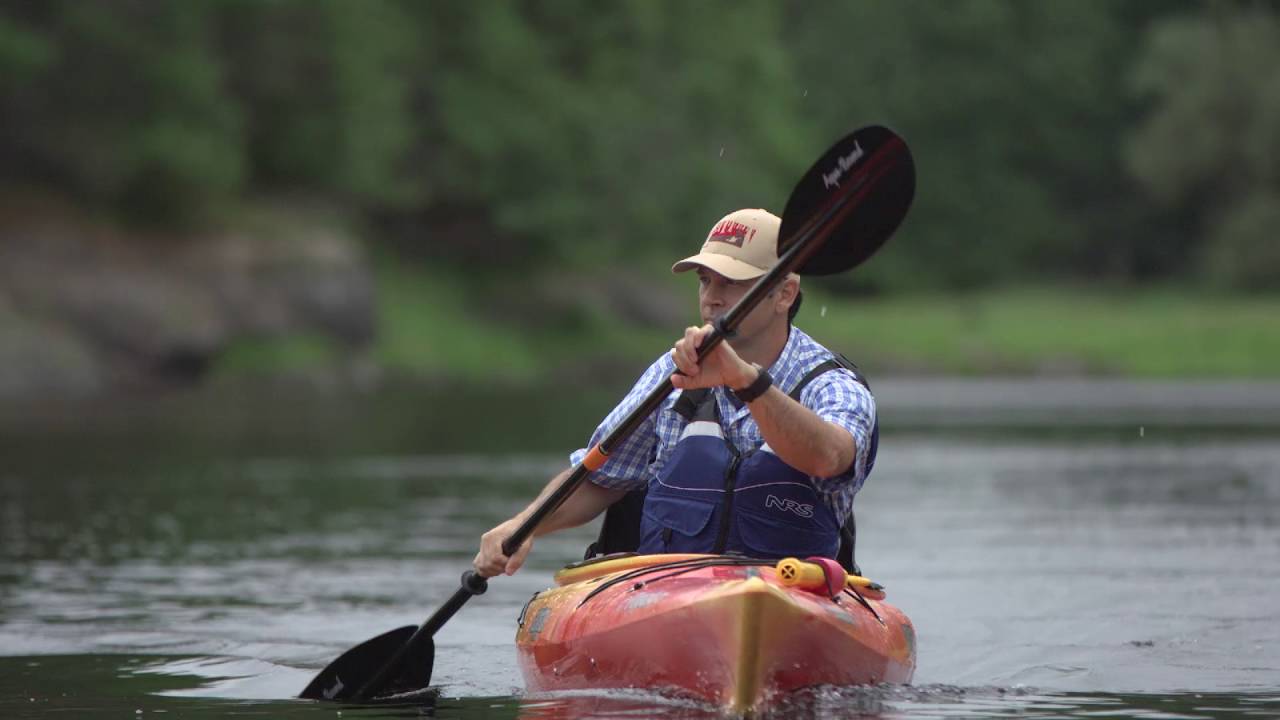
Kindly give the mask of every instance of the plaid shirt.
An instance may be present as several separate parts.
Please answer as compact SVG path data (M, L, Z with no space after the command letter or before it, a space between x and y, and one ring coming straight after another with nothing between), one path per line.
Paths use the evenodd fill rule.
M833 369L815 378L801 393L800 402L820 417L845 429L854 437L856 448L855 461L846 473L830 478L811 478L816 489L841 522L850 515L855 495L867 478L866 462L876 411L873 395L845 369ZM664 402L637 430L615 448L603 468L590 474L589 479L601 487L630 490L644 488L656 480L679 439L686 422L673 408L682 391L676 390ZM793 325L782 353L768 371L781 391L789 394L809 371L834 355ZM726 437L742 452L759 448L765 441L747 406L739 402L724 386L713 389ZM599 425L591 437L590 447L599 442L647 397L651 391L676 370L669 353L665 353L646 370L623 400ZM575 465L588 453L584 447L571 454L571 462Z

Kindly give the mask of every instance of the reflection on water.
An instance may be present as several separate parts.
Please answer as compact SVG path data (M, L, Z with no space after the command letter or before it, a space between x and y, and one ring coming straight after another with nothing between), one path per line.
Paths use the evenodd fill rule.
M455 589L481 531L521 507L564 460L546 450L569 448L578 434L567 428L493 448L497 438L517 438L529 418L479 419L440 442L412 437L401 420L389 422L395 441L380 437L368 419L310 421L323 435L358 422L361 435L325 446L311 431L276 432L272 441L245 439L253 425L180 427L166 436L161 411L150 422L5 432L0 440L6 461L0 468L0 714L58 711L105 716L165 710L191 716L334 714L334 708L289 700L326 663L348 647L393 627L422 620ZM1164 437L1009 439L936 433L925 436L886 435L877 472L859 498L859 561L916 623L921 653L916 685L907 688L829 689L791 699L778 716L1023 716L1249 717L1280 714L1280 607L1273 601L1280 571L1280 438L1256 434L1245 440L1196 432ZM515 617L529 595L548 584L551 570L580 556L591 528L541 540L525 572L496 580L437 636L436 682L442 695L431 707L344 709L346 715L472 717L706 716L710 709L644 692L523 697L512 645Z
M163 661L147 656L109 655L24 658L0 658L0 694L4 697L6 717L41 716L62 713L85 717L111 717L171 714L194 718L235 717L330 718L337 716L363 718L511 718L549 720L632 717L660 717L710 720L724 717L713 708L653 692L626 690L603 693L571 692L523 697L503 696L430 696L410 705L344 706L292 700L243 700L201 696L196 692L174 692L194 679L184 673L184 660ZM1171 720L1182 718L1271 718L1280 713L1280 695L1274 692L1066 693L1020 688L918 685L859 688L819 688L790 697L759 717L763 720L803 717L932 718L1075 718L1126 717ZM271 668L242 662L224 672L271 673Z

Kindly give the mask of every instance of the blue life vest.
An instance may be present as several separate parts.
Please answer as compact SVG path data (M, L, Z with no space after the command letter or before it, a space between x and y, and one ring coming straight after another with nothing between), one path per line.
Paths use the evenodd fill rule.
M676 404L676 411L688 420L680 439L656 481L647 489L640 526L639 553L737 553L756 558L773 559L789 556L835 557L841 541L841 523L814 488L809 476L784 463L767 445L742 453L724 436L714 395L708 391L687 391ZM866 383L850 362L830 360L812 369L790 394L797 402L804 387L821 373L841 366L853 370L858 382ZM868 473L873 465L878 443L878 421L873 428L867 463Z

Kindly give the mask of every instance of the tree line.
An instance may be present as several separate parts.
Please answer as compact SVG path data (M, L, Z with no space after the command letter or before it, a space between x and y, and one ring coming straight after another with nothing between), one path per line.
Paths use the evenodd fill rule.
M720 213L744 205L782 206L794 180L834 137L865 123L887 123L909 139L920 171L917 203L900 240L844 290L863 291L946 289L1041 282L1192 283L1235 289L1266 288L1280 273L1280 26L1280 3L1259 1L1107 0L1085 3L1028 3L1000 0L867 2L491 0L477 3L404 0L3 0L0 4L0 181L10 187L40 187L122 220L163 226L201 224L264 198L304 198L347 210L368 223L373 237L408 237L421 253L442 261L515 267L613 264L686 252Z

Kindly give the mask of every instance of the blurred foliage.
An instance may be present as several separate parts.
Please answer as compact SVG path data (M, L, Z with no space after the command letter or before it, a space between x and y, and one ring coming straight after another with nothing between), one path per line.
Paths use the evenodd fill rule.
M1280 245L1276 241L1280 220L1280 16L1275 5L1213 3L1194 16L1163 19L1148 28L1143 52L1133 74L1133 87L1154 106L1144 122L1134 130L1128 148L1129 165L1153 200L1170 210L1184 209L1191 220L1171 241L1203 257L1206 276L1220 286L1260 288L1280 285Z
M533 0L476 3L403 0L100 0L0 0L0 182L41 185L102 210L152 223L193 223L259 196L306 196L365 214L376 237L398 239L423 256L509 267L660 263L695 246L707 226L729 209L753 204L781 208L793 180L832 139L855 126L884 121L910 140L921 172L918 203L904 231L911 241L891 244L874 272L827 285L837 291L975 287L1053 279L1103 279L1109 282L1204 279L1228 287L1264 287L1280 270L1272 240L1280 194L1280 8L1274 2L1111 0L1088 3L1025 3L985 0L826 3Z
M1134 111L1120 73L1133 57L1132 35L1153 16L1177 9L1177 4L1132 2L1062 3L1018 3L1001 0L970 0L940 5L924 0L899 3L831 4L796 12L796 37L810 40L796 45L813 113L829 136L855 118L861 123L883 118L911 141L921 179L909 224L910 243L894 243L877 263L876 275L889 286L971 286L1057 276L1134 277L1139 271L1128 258L1130 244L1140 245L1150 239L1138 229L1142 210L1127 200L1134 195L1115 152Z
M0 76L6 77L0 112L5 117L2 149L6 181L42 180L136 216L172 221L241 189L248 173L242 134L242 108L222 82L222 56L209 31L217 18L217 5L206 1L180 4L133 3L9 2L1 22Z

